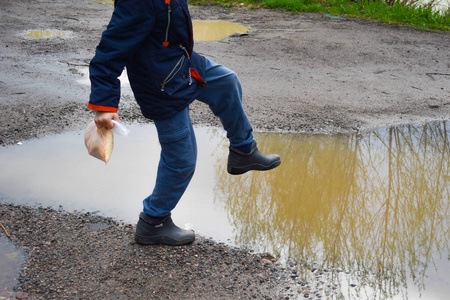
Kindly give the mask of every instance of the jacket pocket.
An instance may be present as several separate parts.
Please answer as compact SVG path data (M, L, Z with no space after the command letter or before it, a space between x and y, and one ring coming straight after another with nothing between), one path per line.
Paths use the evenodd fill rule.
M182 71L182 70L186 69L187 64L185 64L186 58L183 54L173 67L169 73L163 80L161 83L161 91L166 93L166 94L170 96L173 94L183 86L183 76L181 75Z

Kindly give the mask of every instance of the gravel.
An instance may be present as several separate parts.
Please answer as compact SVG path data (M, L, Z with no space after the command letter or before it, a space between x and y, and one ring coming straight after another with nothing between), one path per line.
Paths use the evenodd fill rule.
M149 246L141 246L133 241L135 226L89 213L74 213L46 208L33 208L3 203L0 207L1 222L11 236L10 240L24 251L27 259L20 273L20 284L12 290L0 292L0 296L17 297L24 299L211 299L277 299L286 292L283 288L289 287L289 273L278 264L274 258L268 259L262 254L254 254L246 250L235 248L198 236L193 244L184 246L174 247L161 245Z

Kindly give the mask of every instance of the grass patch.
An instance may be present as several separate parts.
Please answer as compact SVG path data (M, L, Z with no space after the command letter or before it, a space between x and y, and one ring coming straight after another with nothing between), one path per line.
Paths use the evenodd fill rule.
M268 8L282 8L289 11L297 12L301 11L310 12L327 12L326 8L320 1L316 0L299 0L295 1L289 0L278 0L274 1L255 1L259 2Z
M191 0L190 3L216 3L221 4L227 7L232 7L243 3L252 5L257 4L267 8L278 8L293 12L309 12L328 13L332 15L338 15L366 19L378 22L400 25L405 25L424 30L433 30L450 31L450 9L443 13L433 9L434 1L427 5L421 6L417 6L417 0L388 0L384 1L380 0L244 0Z

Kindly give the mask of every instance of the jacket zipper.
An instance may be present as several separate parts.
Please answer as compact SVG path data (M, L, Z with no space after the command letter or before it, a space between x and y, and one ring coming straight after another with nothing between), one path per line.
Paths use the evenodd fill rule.
M170 82L181 69L183 65L185 59L185 55L183 55L178 61L167 76L166 77L161 84L161 91L163 92L165 88L165 85Z
M165 39L162 45L165 47L168 47L169 43L168 39L169 35L169 32L171 20L171 8L170 4L171 0L165 0L165 2L167 6L167 23L165 35Z
M180 2L181 1L177 0L179 4L182 8L187 19L189 29L190 33L190 42L189 57L192 56L193 46L194 42L193 41L193 30L191 24L189 15L185 8Z

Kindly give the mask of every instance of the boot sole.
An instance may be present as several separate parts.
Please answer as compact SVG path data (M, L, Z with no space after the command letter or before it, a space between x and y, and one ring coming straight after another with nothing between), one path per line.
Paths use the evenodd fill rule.
M232 175L240 175L252 170L257 171L265 171L273 169L277 167L281 164L281 159L280 159L273 162L269 165L267 165L253 164L242 167L236 168L238 167L232 167L228 166L227 169L228 173Z
M188 244L192 243L195 239L195 235L191 238L187 238L180 240L175 240L171 238L164 236L146 237L135 234L135 239L136 243L144 245L148 245L163 244L167 245L176 246Z

